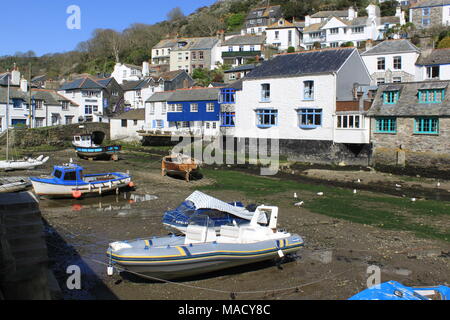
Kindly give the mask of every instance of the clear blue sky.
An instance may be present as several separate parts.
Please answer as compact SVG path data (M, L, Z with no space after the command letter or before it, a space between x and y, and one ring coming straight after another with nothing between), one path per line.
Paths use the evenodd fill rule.
M0 56L13 54L19 51L24 52L32 49L38 56L48 53L66 52L74 49L78 43L89 39L94 29L99 28L109 28L121 31L133 23L142 23L151 24L165 20L168 12L173 8L179 6L186 16L200 7L213 4L217 0L123 0L119 1L115 0L22 0L20 1L2 1L1 7L2 25L0 29ZM69 15L65 12L70 5L78 5L81 10L81 30L70 30L65 26Z

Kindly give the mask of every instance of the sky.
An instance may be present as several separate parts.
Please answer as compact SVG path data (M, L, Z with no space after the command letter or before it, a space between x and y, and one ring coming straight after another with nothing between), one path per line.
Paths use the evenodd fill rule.
M20 52L34 51L38 56L48 53L60 53L74 50L77 44L90 38L93 30L100 28L110 28L121 32L133 23L142 23L151 24L165 20L168 12L175 7L180 7L185 15L192 13L198 8L213 4L217 0L126 0L35 0L3 1L1 5L2 20L2 28L0 28L0 56L11 55ZM68 29L67 24L68 19L74 26L73 11L67 14L67 9L73 5L78 6L80 13L80 29Z

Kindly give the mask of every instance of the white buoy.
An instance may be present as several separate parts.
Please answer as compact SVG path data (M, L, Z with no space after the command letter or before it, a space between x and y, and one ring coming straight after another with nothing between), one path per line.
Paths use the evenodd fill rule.
M325 194L322 192L318 192L317 195L322 196Z
M278 249L278 254L280 257L280 258L284 257L284 254L281 249L279 251Z
M358 179L357 182L360 183L361 183L361 179Z
M353 193L356 194L357 192L356 188L355 190L354 188Z
M107 274L108 276L112 276L114 272L114 268L112 266L108 266L107 269Z

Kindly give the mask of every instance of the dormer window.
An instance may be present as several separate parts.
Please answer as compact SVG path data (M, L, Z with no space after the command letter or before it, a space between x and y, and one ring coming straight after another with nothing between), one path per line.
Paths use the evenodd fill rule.
M419 90L418 95L419 104L420 103L440 103L444 100L445 94L445 89L425 89L423 90Z
M427 79L439 79L440 75L440 69L439 65L435 66L428 66L426 67L426 71Z
M383 98L384 104L397 104L399 97L399 91L385 91L383 94Z

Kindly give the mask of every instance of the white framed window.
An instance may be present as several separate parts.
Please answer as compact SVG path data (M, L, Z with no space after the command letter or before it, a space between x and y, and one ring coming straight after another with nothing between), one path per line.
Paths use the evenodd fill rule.
M215 104L213 103L207 103L206 106L206 112L214 112L215 110Z
M167 110L167 104L166 102L162 102L161 105L161 112L162 114L166 114Z
M150 114L153 115L155 114L155 103L151 103L150 106Z
M339 32L339 28L331 28L330 30L330 34L338 34Z
M304 81L304 92L303 99L306 100L314 100L314 81Z
M65 111L69 110L69 105L71 104L67 101L62 101L62 110L66 110Z
M196 103L191 103L190 106L190 112L198 112L198 104Z
M380 85L385 83L385 78L377 78L377 85Z
M393 77L393 83L401 83L402 82L402 78L400 77Z
M363 124L362 122L363 118L362 115L338 115L337 118L337 128L342 129L358 129L363 128Z
M397 70L403 69L402 68L402 57L400 56L395 56L393 59L393 68Z
M270 101L270 84L266 83L265 84L261 84L261 100L262 102L266 102Z

